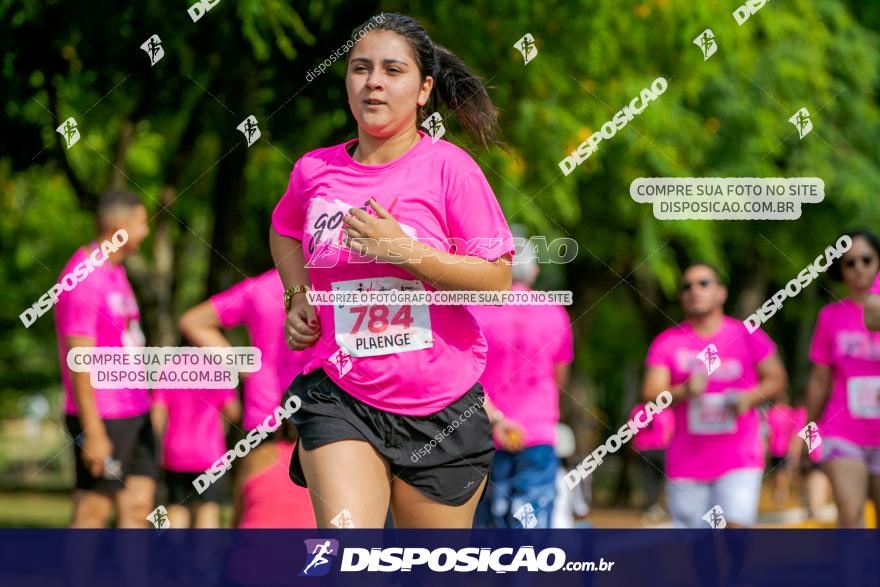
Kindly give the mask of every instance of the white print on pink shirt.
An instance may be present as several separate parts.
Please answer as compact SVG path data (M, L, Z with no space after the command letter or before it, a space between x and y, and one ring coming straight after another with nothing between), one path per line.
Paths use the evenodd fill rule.
M143 347L146 343L145 336L139 324L139 320L131 320L121 336L121 342L124 347Z
M710 380L727 381L734 381L740 379L743 375L743 368L742 364L738 358L725 356L718 367L711 372ZM680 348L675 352L675 361L678 371L685 373L691 373L701 371L705 373L706 369L705 365L697 356L697 351L692 349ZM719 351L719 354L724 354Z
M137 303L134 297L123 292L117 291L112 291L107 294L106 301L107 306L111 314L116 318L122 318L126 320L126 327L121 334L121 342L123 347L141 347L145 346L145 337L137 318L139 314Z
M306 218L306 233L309 237L308 250L311 256L308 266L313 267L321 267L336 266L336 257L344 247L343 217L355 206L335 198L332 201L316 195L309 203ZM410 238L417 239L417 234L414 228L404 223L397 221L401 228ZM376 216L367 201L360 208L365 210L369 215Z
M132 296L125 295L123 292L113 291L107 294L106 302L111 314L115 317L129 317L138 315L138 309L136 301Z
M847 357L866 360L876 361L880 361L880 346L878 346L877 341L867 333L858 331L837 331L835 338L835 354L840 357Z

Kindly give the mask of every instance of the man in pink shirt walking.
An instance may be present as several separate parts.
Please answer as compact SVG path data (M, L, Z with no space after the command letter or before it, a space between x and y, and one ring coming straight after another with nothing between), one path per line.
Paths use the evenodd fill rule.
M569 316L562 306L470 306L469 310L477 320L488 344L486 368L480 380L489 398L487 409L492 420L496 451L490 475L490 487L476 514L480 525L504 528L549 528L555 495L556 474L560 464L554 450L559 412L559 389L566 385L573 356L573 342ZM512 291L529 291L540 270L533 254L528 249L516 257L512 270Z
M723 314L727 291L714 268L704 263L693 263L684 269L681 287L681 300L686 316L686 321L664 331L652 342L647 355L643 399L652 402L664 389L672 393L675 427L667 452L666 473L669 512L675 527L708 527L704 517L713 513L711 520L724 519L728 526L749 525L756 523L764 457L757 406L775 398L787 386L787 377L773 341L759 328L750 335L743 322Z
M144 337L139 325L139 310L122 262L128 256L136 252L139 245L149 232L147 212L137 195L126 191L112 190L103 195L97 207L98 235L96 241L77 250L61 272L62 282L72 271L82 275L74 287L61 293L55 306L55 318L62 377L66 395L65 410L67 427L73 439L76 468L76 488L71 526L81 528L104 528L109 520L115 504L117 511L117 525L122 528L147 527L146 517L152 511L158 470L156 446L149 416L150 396L146 389L92 389L89 372L70 372L67 366L67 352L76 347L144 347ZM114 252L101 252L101 243L111 240L117 234L127 234L127 240ZM88 274L83 268L93 268Z

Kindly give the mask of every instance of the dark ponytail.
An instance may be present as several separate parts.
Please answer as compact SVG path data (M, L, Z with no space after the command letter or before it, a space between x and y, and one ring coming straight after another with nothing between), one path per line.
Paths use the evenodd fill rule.
M482 146L500 145L496 132L498 117L498 110L490 98L481 79L469 70L463 61L452 52L439 44L433 43L425 30L413 18L395 13L384 13L370 19L353 30L352 39L355 43L369 32L375 30L385 30L397 33L406 39L415 57L423 81L428 76L433 77L434 83L430 99L426 105L418 109L416 125L420 125L436 108L439 99L456 115L461 126L475 142Z

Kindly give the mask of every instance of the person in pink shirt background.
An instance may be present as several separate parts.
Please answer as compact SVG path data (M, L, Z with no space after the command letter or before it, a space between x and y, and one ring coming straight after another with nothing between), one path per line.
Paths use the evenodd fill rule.
M371 20L354 30L347 63L346 86L350 108L357 125L357 139L307 153L295 163L287 190L273 213L270 246L289 299L286 329L291 349L314 348L314 356L290 388L303 402L293 418L300 436L291 461L290 476L298 485L309 486L318 526L383 527L390 503L395 527L471 527L476 506L484 489L494 449L480 379L486 363L486 341L466 307L451 305L310 306L304 290L308 287L321 291L410 290L509 290L513 242L504 215L481 169L464 150L417 129L429 115L428 101L445 102L468 133L482 145L493 144L497 112L481 82L452 52L433 42L423 28L410 17L385 12L381 24ZM419 449L424 452L415 464L410 458ZM447 435L444 431L456 422L461 424Z
M241 411L237 391L233 389L160 389L153 392L153 423L157 436L161 438L163 478L168 489L168 516L172 528L220 528L220 504L224 499L225 477L221 477L200 495L193 486L194 479L207 470L225 450L226 431L223 423L238 421Z
M535 528L549 528L555 493L555 482L559 461L554 450L559 413L559 389L566 385L573 356L573 343L570 319L563 306L481 306L468 307L477 320L488 344L487 364L480 381L497 413L493 428L496 451L490 478L491 488L477 510L478 524L485 527L508 528L523 527L521 510L530 504ZM530 291L539 273L539 266L531 247L526 247L514 260L512 269L513 291Z
M848 232L853 245L830 271L830 276L842 279L847 289L847 297L824 306L819 313L808 357L813 364L806 390L807 420L817 425L823 466L831 481L840 526L851 528L865 527L864 504L867 499L873 500L880 524L880 468L880 334L866 329L863 306L880 269L880 240L869 231Z
M60 273L59 281L119 230L127 232L127 241L70 290L61 293L55 306L55 321L62 378L66 396L65 407L67 429L72 437L76 471L76 482L71 528L104 528L109 521L115 505L117 512L117 527L142 529L148 525L146 518L153 508L158 468L155 440L149 416L150 398L147 389L92 389L89 373L72 373L67 366L67 353L75 347L110 347L143 346L145 342L140 326L140 313L123 264L125 258L135 253L149 231L147 211L136 194L122 190L110 190L101 196L97 209L98 234L95 241L78 249Z
M803 451L806 442L797 435L807 423L807 410L805 406L791 406L781 402L768 408L766 414L768 429L767 445L770 458L768 475L772 475L774 507L783 508L787 505L793 476L797 472L800 485L800 500L806 509L807 519L822 520L835 518L834 512L829 511L829 505L833 510L831 487L828 477L821 469L819 463L822 445L804 458Z
M220 329L245 325L252 346L260 348L262 367L256 372L244 375L244 393L242 425L245 431L254 429L281 404L281 396L312 355L310 350L295 352L287 347L282 323L284 318L283 289L277 270L271 269L255 277L248 278L188 310L179 320L178 328L187 340L197 346L232 346Z
M770 458L768 474L772 476L772 497L775 508L783 508L788 502L793 476L797 471L800 475L800 490L801 500L806 508L808 519L816 519L824 517L831 500L831 486L826 474L819 468L819 460L821 453L821 446L809 454L805 460L802 454L805 443L798 435L807 423L807 410L803 405L796 407L781 402L766 409L766 418L768 430L767 445Z
M281 425L272 435L257 446L239 466L235 480L233 526L242 529L311 529L317 526L308 490L291 483L288 474L288 468L297 435L291 420L284 420ZM273 576L272 569L289 565L289 553L282 549L272 549L268 553L260 533L237 532L235 545L225 562L225 578L229 585L262 587L279 585L277 577ZM255 559L262 562L258 565L254 564Z
M772 340L760 329L750 334L742 322L723 314L727 291L715 269L706 263L696 262L684 268L681 286L681 301L687 320L664 331L653 340L647 355L642 399L652 402L664 389L672 393L675 429L667 451L666 474L669 479L666 490L670 515L675 527L707 527L703 517L716 505L720 505L728 525L750 525L756 522L761 480L764 467L764 447L760 432L757 405L773 399L787 387L787 375ZM702 360L697 356L715 350Z
M308 490L291 483L288 473L288 468L297 437L295 427L289 420L284 420L271 437L256 447L242 463L235 482L234 515L234 526L240 528L316 528L315 517Z
M772 495L774 506L780 508L784 506L788 499L795 462L790 461L789 456L793 454L800 454L803 442L797 435L806 423L806 409L797 410L786 403L780 402L767 408L765 415L767 430L767 451L769 455L769 473L772 477L773 490Z

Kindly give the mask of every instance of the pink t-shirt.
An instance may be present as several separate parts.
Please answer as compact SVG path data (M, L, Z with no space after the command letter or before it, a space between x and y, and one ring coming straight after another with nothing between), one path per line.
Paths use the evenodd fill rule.
M559 419L559 393L555 379L555 366L560 363L571 363L573 359L573 344L570 320L564 306L467 306L480 326L488 345L487 364L480 381L492 402L509 418L523 425L525 447L544 444L555 445L557 423ZM531 291L524 284L514 283L513 291Z
M880 446L880 333L869 332L864 325L863 307L848 299L825 305L819 314L810 350L809 357L812 362L830 367L833 373L832 390L818 423L820 433L823 437L836 436L862 446Z
M66 397L64 412L75 416L78 412L73 395L72 376L67 366L67 346L66 337L75 336L92 338L96 347L145 346L144 336L139 324L139 310L123 264L114 265L107 261L82 280L70 291L62 291L54 308L57 339L62 379ZM93 389L99 416L104 419L116 419L136 416L149 412L150 398L148 389ZM93 242L86 247L77 249L60 274L59 281L99 246Z
M671 478L712 481L732 470L746 468L764 468L764 450L760 432L758 411L754 408L736 418L727 406L732 394L753 390L759 381L756 365L775 351L775 344L760 328L750 335L741 321L725 316L718 332L703 338L687 322L665 330L652 342L645 364L650 367L665 367L670 371L671 387L680 384L687 380L693 370L707 368L696 356L710 343L716 346L721 365L708 377L706 392L699 397L683 401L673 407L675 417L675 430L667 451L666 473Z
M633 438L633 447L638 451L661 450L667 449L675 428L675 418L672 410L664 410L655 414L650 423L639 431ZM637 418L637 421L643 422L647 419L646 415L639 415L646 410L644 404L636 404L630 414L630 420Z
M767 421L769 432L769 453L775 457L785 457L788 453L789 448L792 438L806 425L806 408L794 408L785 404L777 404L767 409Z
M236 389L156 389L153 396L154 403L165 407L167 411L167 423L162 442L162 466L167 470L181 472L204 472L226 451L223 419L220 411L224 405L237 400Z
M245 480L242 486L242 516L237 528L313 528L317 527L309 489L301 487L291 482L288 472L288 466L291 460L294 444L277 441L276 448L278 455L276 461L265 470Z
M370 209L367 200L372 197L395 217L406 234L443 251L493 260L515 252L511 233L498 203L480 168L465 151L443 140L435 141L420 131L421 140L400 158L382 165L365 165L354 161L345 149L355 141L309 152L296 162L286 192L274 210L272 221L277 233L302 241L312 289L322 291L434 290L395 263L373 261L342 247L342 217L353 207ZM448 407L477 382L486 365L486 343L475 320L464 306L446 305L336 306L317 306L323 337L314 345L314 355L303 371L307 373L322 367L330 378L353 397L378 409L403 415L426 416Z
M256 428L280 403L284 392L312 355L310 348L299 352L291 351L287 345L284 330L285 315L283 302L284 290L277 270L272 269L252 278L248 278L228 289L211 297L210 301L223 328L245 325L252 345L260 349L262 354L262 365L260 370L249 375L244 381L244 400L242 424L247 431Z

